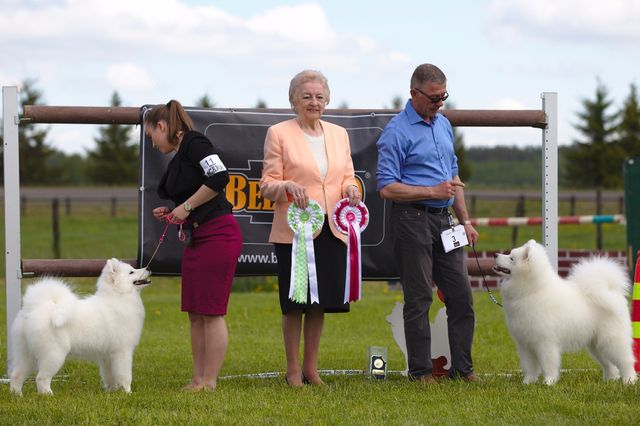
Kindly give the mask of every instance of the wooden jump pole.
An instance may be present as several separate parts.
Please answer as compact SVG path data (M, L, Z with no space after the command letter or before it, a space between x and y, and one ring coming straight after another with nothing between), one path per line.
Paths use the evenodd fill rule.
M106 263L106 259L21 259L22 271L24 277L39 277L44 276L67 277L98 277L103 268ZM122 259L122 261L129 264L134 267L137 267L137 259Z
M56 276L65 277L98 277L106 261L105 259L22 259L22 272L24 277ZM493 262L493 258L478 258L478 263L474 257L468 257L467 262L468 273L472 276L489 275L493 276L497 274L492 270ZM137 268L137 261L134 259L123 259L123 261Z
M54 124L58 123L75 124L141 124L141 109L134 107L93 107L59 106L26 105L22 119L35 123L45 123ZM442 110L443 114L448 118L453 126L472 127L524 127L545 128L547 120L544 110ZM395 114L400 111L387 109L375 110L327 110L326 114L341 112L372 114ZM261 111L256 109L239 109L227 108L213 110L234 111ZM282 109L283 112L291 112L287 109Z

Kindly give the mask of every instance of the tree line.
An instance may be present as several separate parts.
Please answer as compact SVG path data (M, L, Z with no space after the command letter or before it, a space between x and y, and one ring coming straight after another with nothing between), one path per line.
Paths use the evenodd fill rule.
M582 110L577 113L574 126L579 132L580 138L559 149L559 178L561 186L567 188L621 188L623 184L622 165L625 158L640 156L640 110L636 85L631 83L629 94L617 109L610 98L606 87L598 80L594 97L582 99ZM19 128L20 179L22 185L136 185L138 178L139 150L137 138L131 137L132 126L113 124L100 127L95 142L95 148L86 150L85 155L77 154L68 155L56 149L47 141L48 127L23 121ZM541 182L541 149L537 147L518 147L466 148L462 134L454 127L454 146L459 162L459 173L463 181L487 187L535 187ZM34 80L25 80L20 91L20 106L42 104L42 92L37 88ZM195 102L196 106L207 108L214 107L215 103L205 94ZM109 105L116 107L123 104L118 92L113 92ZM391 108L398 109L402 108L403 99L396 95L392 100ZM260 99L255 108L267 108L266 102ZM340 108L349 108L345 102ZM447 108L453 108L453 104L447 104Z

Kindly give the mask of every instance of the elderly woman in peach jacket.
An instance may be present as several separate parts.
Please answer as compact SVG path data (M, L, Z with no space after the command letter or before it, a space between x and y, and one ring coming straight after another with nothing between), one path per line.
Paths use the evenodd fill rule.
M297 117L269 127L265 140L263 173L260 187L261 195L275 202L274 217L269 240L274 244L278 262L278 278L281 310L283 315L282 324L287 366L285 379L290 386L298 387L305 383L320 385L324 384L318 373L318 353L325 312L349 312L349 304L344 302L344 291L346 268L346 237L337 230L332 219L333 210L340 199L347 197L353 206L360 202L361 195L355 180L348 135L345 128L320 120L326 105L329 101L330 93L327 80L321 72L308 70L298 73L291 81L288 98ZM310 199L317 201L325 214L322 230L313 240L318 284L319 303L309 304L296 303L288 298L290 278L293 233L286 221L287 210L292 202L301 208L307 208ZM304 355L301 367L298 358L301 335L304 329Z

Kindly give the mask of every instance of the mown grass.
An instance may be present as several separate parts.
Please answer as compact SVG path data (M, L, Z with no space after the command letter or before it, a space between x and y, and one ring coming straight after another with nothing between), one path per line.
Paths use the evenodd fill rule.
M324 388L306 386L301 389L288 389L281 376L270 378L242 378L233 376L269 372L283 372L284 364L277 293L233 293L227 318L230 338L229 347L218 388L215 392L185 393L179 390L190 378L190 355L187 318L179 310L179 283L177 278L157 278L143 293L147 314L143 336L135 354L133 391L130 396L119 392L104 393L101 388L96 365L79 361L69 361L53 384L54 396L45 397L37 394L32 380L25 384L24 398L9 395L7 384L0 387L1 423L6 424L329 424L582 424L630 424L640 415L640 386L625 386L619 383L603 383L596 364L584 353L566 355L563 359L564 372L559 383L551 388L541 384L522 386L515 347L507 332L502 311L481 292L475 294L477 321L473 355L476 369L483 380L479 383L448 381L428 387L409 382L397 373L389 374L385 381L371 381L362 374L323 376L328 385ZM384 283L366 283L363 301L353 305L351 314L327 315L320 353L320 368L324 370L365 370L367 347L374 345L389 347L389 370L397 371L404 369L404 361L385 319L401 296L397 291L390 291ZM75 281L80 292L91 292L93 284L84 279ZM433 315L442 306L438 301L433 310ZM5 368L4 354L0 368Z
M517 354L505 325L502 310L491 302L483 291L474 293L477 320L473 354L476 370L483 379L481 383L444 382L432 387L420 386L393 372L385 381L369 381L363 374L325 375L326 388L288 389L281 374L270 378L246 378L237 375L284 371L284 362L278 302L271 277L250 285L247 278L236 278L231 298L228 321L230 342L217 391L208 393L186 393L179 391L191 375L188 324L185 314L179 311L179 278L156 277L153 284L142 292L147 314L142 340L135 354L133 394L102 392L96 365L73 360L67 363L53 385L54 397L37 396L33 381L27 382L23 399L9 394L7 385L0 385L0 424L393 424L635 424L640 415L640 385L624 386L619 383L603 383L598 366L584 353L564 355L561 382L551 389L541 384L522 386ZM321 370L365 370L368 346L386 346L389 350L389 370L404 370L404 360L385 319L402 296L382 283L366 282L363 301L353 305L351 314L327 315L320 353ZM135 258L137 246L137 220L135 208L118 212L117 218L110 217L108 208L90 207L61 216L61 254L67 258ZM32 208L22 220L22 258L52 258L50 209L46 204L39 208ZM595 225L560 226L560 247L595 249ZM504 250L510 248L512 228L480 228L482 239L477 250ZM604 224L605 249L624 250L625 226ZM509 205L479 202L477 216L513 216L514 202ZM520 227L517 242L540 237L540 227ZM72 279L80 294L93 292L94 279ZM0 318L5 318L5 281L0 282ZM0 370L6 371L6 346L0 345ZM579 206L578 214L594 214L594 210ZM0 336L6 336L4 319L0 323ZM436 303L431 316L443 305Z

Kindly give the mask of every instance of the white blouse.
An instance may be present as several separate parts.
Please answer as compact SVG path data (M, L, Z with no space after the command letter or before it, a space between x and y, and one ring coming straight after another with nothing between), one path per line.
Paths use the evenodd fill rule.
M311 151L315 160L322 180L325 178L327 171L328 165L325 144L324 134L319 136L314 136L304 133L305 139L308 143Z

